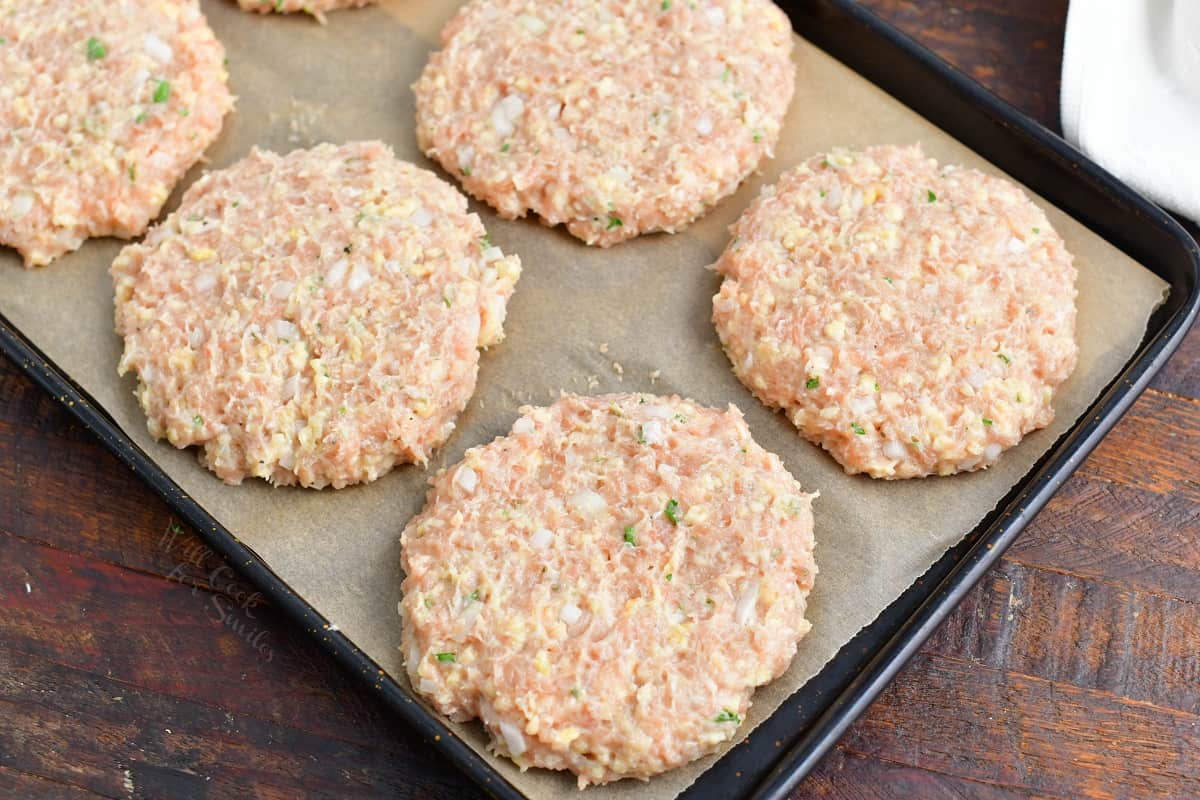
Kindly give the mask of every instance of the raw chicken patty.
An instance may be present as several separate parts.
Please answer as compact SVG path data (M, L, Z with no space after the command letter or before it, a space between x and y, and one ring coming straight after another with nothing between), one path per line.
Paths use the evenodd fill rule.
M319 21L324 22L324 12L342 9L362 7L373 3L378 0L237 0L241 9L261 13L289 13L302 12L310 14Z
M726 278L713 302L715 327L737 375L765 404L783 409L804 436L828 450L849 473L863 472L879 478L904 478L987 468L1027 433L1052 422L1054 393L1075 367L1076 270L1063 242L1040 209L1012 182L974 170L939 165L916 147L879 146L860 152L839 150L807 160L767 188L732 228L734 238L713 268Z
M810 625L803 616L814 576L812 501L775 456L757 445L736 408L719 411L677 398L645 395L566 396L548 408L523 408L509 435L466 452L462 462L435 477L426 508L403 530L402 646L411 683L442 712L457 720L481 718L497 751L520 765L572 770L582 786L626 777L647 778L707 754L734 735L749 706L753 690L784 673Z
M179 209L151 231L144 242L126 247L111 266L116 293L116 330L126 341L118 371L138 374L137 397L147 415L150 433L179 447L202 446L201 461L230 484L252 475L279 484L338 487L373 480L399 463L421 461L448 436L475 387L479 348L500 341L506 305L520 271L519 260L490 245L478 216L467 213L467 198L431 173L394 158L388 147L376 141L295 151L285 156L257 150L227 169L206 175L188 190Z
M223 50L194 0L0 0L0 243L16 248L28 267L41 266L79 247L87 237L112 235L130 239L144 232L180 179L219 135L223 118L234 106L228 89Z
M772 151L793 92L792 33L787 17L769 0L708 0L701 2L643 0L609 3L575 0L538 4L520 0L473 0L442 30L442 49L434 54L414 87L417 105L417 136L420 147L460 181L467 190L511 219L532 210L548 225L565 224L570 233L590 244L608 246L648 231L679 231L732 191Z

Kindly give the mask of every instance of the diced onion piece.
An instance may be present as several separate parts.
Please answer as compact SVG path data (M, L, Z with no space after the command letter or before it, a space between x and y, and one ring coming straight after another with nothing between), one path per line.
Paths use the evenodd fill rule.
M10 213L12 218L19 218L24 216L32 210L35 198L31 193L20 193L15 196L11 202L10 207Z
M569 626L572 626L580 620L583 614L582 610L577 606L572 603L568 603L560 610L560 619Z
M490 263L499 260L503 258L503 251L498 247L494 246L486 249L483 253L484 261Z
M170 62L173 57L173 50L167 43L152 32L146 34L144 38L144 48L146 53L159 62L165 64Z
M585 489L576 493L568 500L568 504L572 510L584 516L594 516L606 510L607 504L603 497L594 491Z
M759 592L759 579L754 579L749 583L740 596L735 609L735 621L739 624L744 626L749 624L754 618Z
M427 209L421 206L413 212L409 218L409 222L418 227L425 228L433 221L433 214Z
M282 281L275 284L272 291L272 297L278 300L287 300L290 296L294 288L294 282Z
M195 288L199 291L208 291L215 287L217 280L216 273L208 272L198 276L195 281Z
M705 10L706 17L711 24L715 26L724 26L726 18L724 11L720 6L713 6Z
M297 393L299 386L298 377L293 375L284 382L281 388L281 399L285 402L291 400Z
M325 283L330 287L335 288L339 286L345 275L348 264L346 259L339 259L331 268L325 279Z
M997 443L991 443L984 449L984 459L989 462L993 462L998 459L1002 451L1001 445Z
M536 530L531 536L529 540L530 547L534 549L543 549L549 545L552 541L554 536L553 532L548 529L543 527Z
M643 414L650 417L660 419L668 419L672 414L670 407L654 404L656 405L646 405L641 410Z
M282 339L293 339L298 338L299 330L292 322L285 320L276 320L273 325L273 329L276 336Z
M905 448L899 443L893 440L889 440L884 446L882 451L885 457L895 460L899 460L905 457Z
M474 148L468 144L457 149L457 154L460 170L468 170L473 166L474 152Z
M1008 252L1015 254L1022 252L1027 248L1025 242L1015 237L1012 237L1008 240L1007 247Z
M419 683L419 688L422 693L428 695L434 694L437 690L438 687L436 682L426 678L422 678Z
M471 468L467 466L462 466L457 471L453 480L453 484L460 489L467 493L472 493L478 485L478 477L475 471Z
M360 262L355 264L351 273L348 283L348 289L352 292L356 292L368 283L371 278L370 271L364 263Z
M527 747L524 737L521 732L516 726L509 722L503 721L499 725L502 736L511 756L515 757L519 757L526 751Z
M527 417L521 417L512 425L512 432L515 434L524 434L533 432L535 428L533 421Z
M522 14L516 20L529 32L534 35L539 35L543 33L547 30L546 24L538 17L528 14Z
M708 136L713 132L714 124L711 115L705 114L696 121L696 131L702 136Z
M663 424L657 420L651 420L641 425L642 437L645 443L651 445L660 444L665 441L665 432Z

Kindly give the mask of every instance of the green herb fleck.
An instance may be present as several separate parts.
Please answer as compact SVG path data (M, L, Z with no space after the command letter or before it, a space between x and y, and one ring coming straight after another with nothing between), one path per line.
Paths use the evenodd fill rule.
M438 662L447 663L456 663L456 654L452 652L443 652L434 655Z
M667 573L665 577L665 579L669 582L673 580L673 573Z
M201 415L195 415L193 418L193 423L198 427L203 426L204 421Z
M674 420L682 424L687 424L688 418L680 413L676 413L673 417Z
M180 109L180 115L184 117L188 117L190 114L190 110L185 107Z
M758 143L763 139L763 132L759 129L755 128L752 132L752 136L753 142Z
M577 687L573 687L570 691L570 695L574 698L579 699L581 696L581 690Z
M447 297L443 295L442 300L444 304L448 309L452 306L451 301Z
M823 189L822 189L820 190L819 191L819 196L822 198L826 197L827 192Z
M886 276L882 279L890 285L894 285L894 282L892 278Z
M470 166L464 166L461 170L465 177L470 177L472 173Z
M1006 355L1002 353L998 353L997 356L1005 365L1011 365L1011 359Z
M510 148L510 142L505 142L500 148L500 152L505 153L509 152Z
M480 240L482 249L489 249L493 246L491 237L489 232L484 235Z
M639 444L646 444L643 426L639 425L637 429L637 440Z
M818 376L813 376L807 379L805 386L810 390L818 388L820 384L820 380Z
M623 222L620 218L613 214L610 214L608 223L605 230L611 230L615 228L623 226Z
M989 418L985 417L982 418L982 423L986 426L992 426L993 424L993 420Z
M852 431L857 435L865 435L866 433L865 429L861 425L856 422L852 422L851 427Z
M139 113L135 119L135 123L142 124L146 122L148 117L146 113L142 112L143 113Z
M1032 230L1034 234L1040 234L1040 228L1038 227L1033 227Z
M1024 402L1023 396L1021 392L1017 392L1015 396L1016 401L1019 403Z
M821 167L825 168L829 168L830 167L830 163L828 159L826 158L827 159L823 159L821 163Z
M726 723L731 722L736 724L740 724L741 720L740 716L735 712L727 709L724 709L714 718L714 722L719 723Z
M342 405L339 409L339 415L343 415L347 414L348 410L346 406Z
M673 498L667 502L664 511L666 517L672 524L677 525L679 524L679 504L677 500Z
M426 596L423 601L425 606L428 608L432 608L434 604L433 598Z
M473 602L477 602L480 598L480 594L478 589L476 589L467 597L468 601Z
M671 0L662 0L661 6L661 10L666 11L671 8Z
M624 528L623 537L625 544L632 547L636 547L637 544L634 526L631 525Z
M732 76L732 72L730 68L726 67L723 71L721 75L721 82L728 82Z
M86 47L87 57L89 61L95 61L105 58L107 54L107 47L95 37L91 37L87 40Z
M130 164L128 170L128 174L131 182L136 182L137 178L137 169L136 164Z
M875 393L880 391L880 386L878 382L874 382L874 389Z
M937 197L935 193L931 190L927 190L927 202L932 203L936 201Z
M164 79L160 79L156 82L152 98L154 103L166 103L170 97L171 89L170 83Z

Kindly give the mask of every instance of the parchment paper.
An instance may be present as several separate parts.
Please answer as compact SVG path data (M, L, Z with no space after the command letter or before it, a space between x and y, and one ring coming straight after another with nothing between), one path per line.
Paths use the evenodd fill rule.
M847 477L829 457L803 441L783 417L766 410L735 380L708 318L718 279L706 269L727 241L726 229L765 182L806 156L833 146L920 142L937 159L995 170L979 157L812 46L797 39L798 88L775 160L705 218L678 236L649 236L602 252L531 221L505 222L476 205L496 242L522 257L525 270L509 309L507 340L483 355L477 391L455 434L428 468L404 467L371 485L334 492L271 488L260 481L229 488L197 464L194 455L151 440L132 394L135 382L115 376L121 344L112 331L111 286L107 268L121 244L100 240L40 271L25 272L12 251L0 249L0 310L111 413L118 424L200 503L393 677L405 683L399 647L399 530L422 503L427 479L437 467L457 461L465 449L508 431L521 403L550 403L560 392L639 391L680 394L720 408L732 402L742 409L757 441L778 455L807 489L822 492L815 508L819 574L809 607L813 627L787 675L759 691L739 739L766 717L984 516L1073 422L1133 353L1167 285L1055 208L1048 212L1079 265L1079 366L1058 397L1054 425L1029 437L984 473L890 483ZM229 52L232 87L241 99L210 154L212 168L229 165L255 144L283 151L327 141L379 138L391 144L400 157L427 164L414 144L412 82L419 74L439 28L458 4L449 0L386 0L381 8L331 13L327 28L299 15L287 18L246 15L224 0L204 0L204 10ZM587 791L597 800L631 795L667 799L686 788L714 759L710 758L643 783L628 781ZM521 775L507 760L491 761L529 797L544 800L575 791L569 776L534 770ZM458 732L482 752L481 729L459 725Z

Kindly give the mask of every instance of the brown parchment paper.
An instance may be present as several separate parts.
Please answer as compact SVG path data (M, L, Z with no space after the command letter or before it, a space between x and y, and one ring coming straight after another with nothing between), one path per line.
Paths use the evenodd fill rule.
M935 158L997 171L973 153L811 45L797 39L798 88L775 160L709 215L680 235L645 237L606 251L588 248L562 232L528 221L505 222L476 205L496 242L523 258L524 272L509 309L506 340L483 355L477 391L454 436L427 469L406 466L369 486L333 491L275 489L256 481L229 488L199 466L193 454L150 439L132 393L134 381L115 376L121 344L112 331L112 292L107 268L121 244L101 239L39 271L25 272L12 251L0 249L0 311L88 391L170 476L393 677L406 684L399 647L399 531L422 503L427 479L438 467L458 460L465 449L507 432L520 404L553 402L560 390L591 393L618 391L674 392L720 408L732 402L742 409L757 441L778 455L807 489L822 492L815 506L819 574L809 607L813 627L786 676L758 691L740 741L984 516L1073 422L1133 353L1167 285L1081 225L1052 207L1049 217L1076 257L1079 270L1079 366L1056 401L1057 417L1050 429L1033 434L984 473L901 482L846 476L828 456L801 440L786 419L763 408L733 377L708 317L718 279L706 269L727 241L726 229L764 184L807 155L838 145L921 142ZM379 138L391 144L400 157L427 164L415 146L411 82L418 76L441 25L459 4L450 0L385 0L381 7L332 13L325 28L300 15L286 18L246 15L227 0L203 0L204 10L229 52L231 84L240 99L209 159L219 168L243 156L253 144L283 151L327 141ZM641 783L628 781L587 791L595 799L632 796L670 799L689 785L717 756ZM530 797L545 800L574 791L571 777L537 770L521 774L509 762L491 758L504 775ZM485 740L477 726L456 726L460 735L483 753Z

